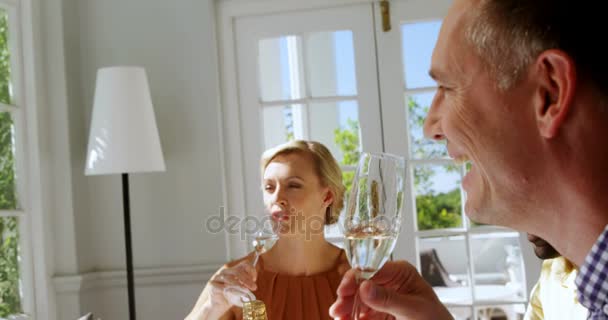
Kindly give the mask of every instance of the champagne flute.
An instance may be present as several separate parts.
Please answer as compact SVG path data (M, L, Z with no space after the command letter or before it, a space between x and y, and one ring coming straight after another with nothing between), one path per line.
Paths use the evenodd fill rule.
M252 265L255 267L259 260L260 255L266 252L272 248L278 239L278 236L275 232L274 227L272 228L256 232L253 238L252 243L255 255ZM224 288L223 292L225 297L230 303L239 307L243 307L243 304L247 302L255 301L256 299L255 295L249 290L240 286L231 285Z
M389 258L394 248L401 224L401 210L404 194L405 166L405 160L400 157L384 153L377 154L362 152L359 161L355 176L353 180L346 210L343 214L342 224L345 238L345 250L351 267L356 270L356 277L357 285L363 279L370 279L384 264ZM352 319L359 319L360 298L357 290L355 297L352 314Z

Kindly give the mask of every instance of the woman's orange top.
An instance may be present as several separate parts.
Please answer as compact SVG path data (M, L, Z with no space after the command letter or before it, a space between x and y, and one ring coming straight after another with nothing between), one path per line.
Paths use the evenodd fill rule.
M260 257L257 268L257 290L253 292L258 300L262 300L266 306L268 320L280 320L284 319L295 320L304 320L331 319L329 315L329 308L337 299L336 291L342 279L343 274L350 268L345 253L342 249L333 267L329 271L307 276L292 276L270 271L265 269L262 257Z

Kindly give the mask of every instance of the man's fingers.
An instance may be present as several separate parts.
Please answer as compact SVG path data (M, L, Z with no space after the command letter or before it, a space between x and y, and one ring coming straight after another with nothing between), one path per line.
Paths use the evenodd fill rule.
M390 261L385 264L372 278L375 283L381 285L389 283L398 283L400 284L405 283L414 276L418 275L417 269L412 265L405 261Z
M408 319L432 319L436 320L445 319L452 319L451 315L436 297L431 295L409 294L400 294L393 290L375 284L371 281L366 281L361 284L360 293L361 299L371 308L377 311L389 314L399 319L403 318Z
M340 296L354 296L358 287L355 277L356 276L356 272L353 268L345 273L337 290L337 295Z
M354 296L342 297L339 296L334 304L329 308L329 313L332 318L337 318L341 319L342 318L349 319L351 313L353 308Z
M408 316L408 308L412 307L408 300L408 296L399 294L392 290L389 290L381 286L376 285L371 281L365 281L361 284L360 293L361 300L374 310L390 314L396 316Z

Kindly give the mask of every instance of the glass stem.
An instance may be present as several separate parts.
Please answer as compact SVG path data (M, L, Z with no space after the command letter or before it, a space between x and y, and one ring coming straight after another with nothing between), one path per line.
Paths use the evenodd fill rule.
M260 256L261 255L257 252L256 251L255 257L253 263L253 267L255 267L256 266Z
M359 320L360 316L359 314L360 312L360 304L359 287L362 281L361 280L361 276L360 278L359 272L357 272L355 278L357 288L356 290L353 304L352 317L353 320Z

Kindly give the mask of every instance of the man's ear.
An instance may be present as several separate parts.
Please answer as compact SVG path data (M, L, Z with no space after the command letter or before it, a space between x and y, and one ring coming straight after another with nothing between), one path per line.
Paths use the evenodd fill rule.
M539 131L542 136L549 139L555 137L565 121L572 106L576 88L576 73L574 61L571 57L561 50L552 49L543 52L537 57L535 72L537 72L538 86L535 100L535 114Z

